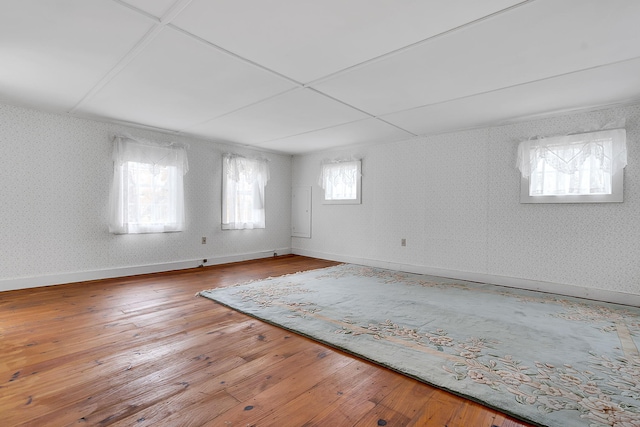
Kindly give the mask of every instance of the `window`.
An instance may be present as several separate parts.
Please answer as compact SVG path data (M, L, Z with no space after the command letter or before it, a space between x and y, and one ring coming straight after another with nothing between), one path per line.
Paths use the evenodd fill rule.
M223 230L265 228L265 187L269 177L268 161L264 159L252 159L232 154L224 154L223 159L222 226Z
M186 153L186 146L180 144L160 145L139 141L126 137L116 136L114 142L113 154L114 166L114 174L111 189L109 232L117 234L149 233L182 231L184 227L183 175L188 171L188 163Z
M521 142L518 147L518 167L522 173L521 186L521 203L574 203L623 202L623 170L627 163L626 152L626 132L623 128L600 131L538 139Z
M324 163L322 165L320 180L320 185L324 191L324 204L361 204L361 160L355 160L353 161L347 161Z

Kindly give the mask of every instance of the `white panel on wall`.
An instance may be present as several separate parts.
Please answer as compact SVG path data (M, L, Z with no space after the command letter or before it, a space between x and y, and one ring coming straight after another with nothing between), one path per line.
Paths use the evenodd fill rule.
M312 187L308 186L293 186L292 191L292 203L291 226L291 236L295 237L310 238L311 236L311 210L312 206L311 201L311 197Z

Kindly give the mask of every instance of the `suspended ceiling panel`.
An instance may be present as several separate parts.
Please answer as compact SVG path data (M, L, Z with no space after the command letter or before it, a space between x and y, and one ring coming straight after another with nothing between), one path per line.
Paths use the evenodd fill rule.
M433 39L415 47L337 76L314 86L319 90L376 115L428 105L547 78L640 56L640 26L636 22L640 15L640 2L611 2L605 9L598 0L580 1L549 1L530 2L506 14L499 15L466 27L443 37Z
M152 24L142 16L111 1L62 0L54 1L21 0L17 1L5 1L0 4L0 101L32 106L36 108L58 108L65 110L72 108L151 28ZM119 23L115 32L113 22Z
M517 3L517 0L450 0L446 1L330 0L276 0L272 1L194 0L173 22L173 24L241 56L300 82L306 83L425 39L496 12Z
M557 113L640 101L639 62L640 56L640 1L636 0L424 0L322 0L23 0L0 2L0 101L59 113L157 128L168 132L295 154L355 144L375 143L508 122Z
M81 106L81 111L120 120L134 122L174 130L180 130L295 87L289 82L226 54L170 28L165 28L148 44L144 50L94 96Z
M267 145L270 149L295 154L301 154L310 151L318 151L357 144L359 145L398 141L412 137L413 134L377 119L365 119L312 132L270 141L265 144L258 144L258 146Z
M230 141L242 141L248 144L259 144L271 140L322 129L344 123L367 118L366 114L352 108L336 102L325 96L308 89L296 89L280 96L255 104L193 128L187 129L188 132L201 135L214 135L215 138ZM252 126L245 126L248 122Z
M575 75L565 75L489 93L482 94L384 116L389 122L418 134L430 134L483 126L490 124L504 124L524 117L531 118L549 115L548 105L552 99L555 111L562 112L583 109L587 106L613 104L626 99L640 87L640 58L604 67L595 68ZM590 88L599 87L597 95Z

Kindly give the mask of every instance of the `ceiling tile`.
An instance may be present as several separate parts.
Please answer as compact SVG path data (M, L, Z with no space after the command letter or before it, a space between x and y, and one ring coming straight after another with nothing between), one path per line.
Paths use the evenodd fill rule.
M167 129L178 130L203 122L243 106L295 87L290 83L279 77L247 64L174 30L166 28L162 31L131 63L82 107L80 112Z
M300 135L270 141L259 145L262 148L294 154L300 154L311 151L317 151L351 145L372 144L383 142L390 142L405 139L413 136L412 134L379 120L371 118L307 133Z
M240 110L192 128L186 129L187 133L235 142L254 144L324 128L369 117L358 111L308 89L297 89Z
M22 0L11 3L10 10L0 14L0 95L0 99L6 102L25 104L38 108L68 111L79 102L88 91L124 56L151 27L149 20L110 0Z
M177 131L223 141L294 153L407 137L401 128L419 134L480 127L557 112L590 108L640 99L637 61L640 57L640 0L453 0L445 1L385 0L265 0L23 0L0 2L0 102Z
M305 0L240 1L235 0L195 0L172 22L177 26L237 54L301 82L308 82L435 35L518 3L521 0L453 0L443 1L375 0L325 0L321 1Z
M161 18L173 5L177 0L121 0L135 7L159 18Z
M448 34L384 59L347 72L313 86L319 90L375 115L379 115L444 101L544 78L573 71L640 56L640 26L636 22L640 12L640 1L617 0L605 2L598 0L538 0L497 16Z
M432 134L457 130L464 128L483 127L511 121L524 120L550 114L610 105L625 100L630 102L640 100L640 58L613 65L598 68L470 97L383 116L385 120L418 134Z

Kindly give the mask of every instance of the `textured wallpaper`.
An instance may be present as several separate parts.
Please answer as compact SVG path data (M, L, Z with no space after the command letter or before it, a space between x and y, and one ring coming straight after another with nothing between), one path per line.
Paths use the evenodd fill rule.
M560 116L505 126L410 139L400 142L367 146L293 157L293 181L298 185L313 185L312 239L292 238L293 252L331 254L337 258L370 260L383 262L571 285L595 289L640 294L640 149L640 105ZM618 118L626 118L628 163L625 173L624 203L602 204L519 204L520 176L515 166L517 143L532 136L569 133L600 126ZM316 184L321 159L351 156L363 156L362 205L339 206L321 205L322 190ZM407 247L400 246L401 238L407 238Z
M565 283L630 293L640 294L640 173L640 106L602 110L590 113L562 116L544 120L490 129L489 138L494 142L488 145L490 162L488 202L489 207L488 231L492 238L488 245L487 270L494 274L530 278L543 281ZM548 204L538 205L511 203L512 193L518 190L518 171L512 167L516 154L516 142L533 135L561 134L589 129L596 125L602 125L620 118L626 118L628 164L624 172L624 202L596 204ZM516 182L515 189L504 182Z
M267 252L290 246L291 157L270 153L257 153L241 148L132 128L52 114L0 104L0 184L0 280L158 264ZM177 233L115 235L108 233L107 214L109 187L112 176L111 137L115 132L125 132L131 135L161 142L176 140L191 145L188 153L190 169L185 178L186 231ZM221 231L221 154L230 150L245 154L262 155L270 160L271 178L266 188L267 229ZM207 236L207 245L200 244L202 236Z
M265 252L287 247L345 258L371 260L580 286L589 288L640 294L640 113L639 105L555 117L522 123L294 157L265 153L271 164L271 179L267 187L267 229L222 231L220 227L221 154L232 149L246 155L252 151L191 138L178 138L189 145L190 172L185 176L187 230L180 233L129 235L111 235L107 229L107 200L112 171L110 136L117 131L159 141L174 140L171 135L46 113L0 104L0 186L0 280L132 267ZM537 205L519 203L519 175L515 165L517 142L530 136L560 134L601 125L617 118L626 118L628 163L625 173L624 204ZM322 159L352 156L363 157L362 205L323 205L317 179ZM312 238L290 238L291 184L312 186ZM400 238L407 238L407 247L400 247ZM201 236L207 236L207 245L200 244Z

